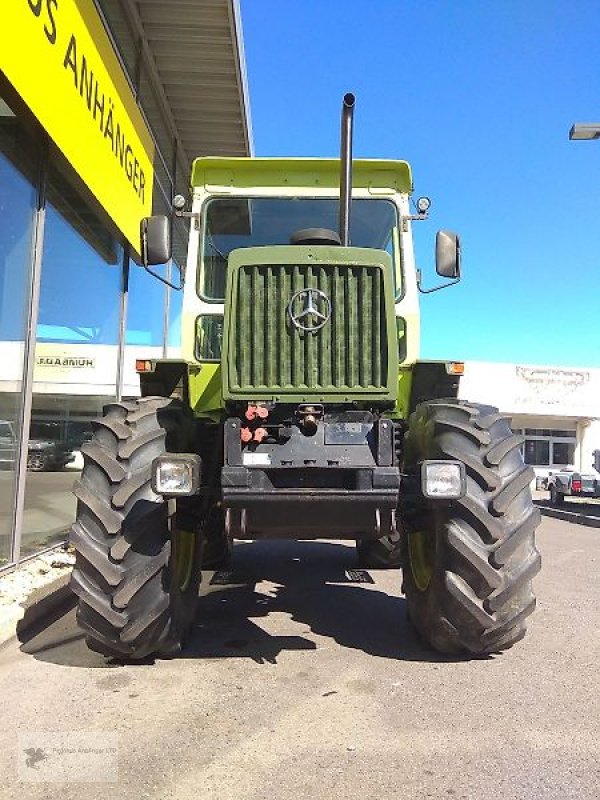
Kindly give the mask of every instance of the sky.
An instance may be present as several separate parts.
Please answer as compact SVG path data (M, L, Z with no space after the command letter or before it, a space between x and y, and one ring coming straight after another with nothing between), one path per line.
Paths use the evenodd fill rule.
M254 0L240 0L256 156L339 156L339 110L344 92L355 92L354 156L408 160L413 170L415 197L427 195L432 201L429 221L413 224L418 264L428 285L435 283L434 246L437 229L450 229L461 235L464 277L458 285L421 298L421 358L496 361L573 366L600 366L600 141L570 142L567 134L573 122L600 122L600 2L596 0Z

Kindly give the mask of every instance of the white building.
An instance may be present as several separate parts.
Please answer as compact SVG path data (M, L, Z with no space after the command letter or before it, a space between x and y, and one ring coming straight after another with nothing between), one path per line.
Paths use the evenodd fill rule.
M600 448L600 369L581 367L576 368L480 362L466 362L464 375L461 380L459 394L461 398L496 406L511 419L513 429L525 437L524 456L526 462L534 467L537 476L544 476L562 466L573 466L577 471L592 472L593 451Z

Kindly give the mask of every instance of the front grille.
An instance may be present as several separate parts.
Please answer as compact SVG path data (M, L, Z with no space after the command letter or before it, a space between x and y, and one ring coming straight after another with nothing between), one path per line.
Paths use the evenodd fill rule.
M244 393L251 398L253 390L279 392L309 390L318 392L355 393L383 392L387 390L388 348L386 328L384 280L381 268L365 265L245 265L240 267L235 295L231 299L231 323L229 345L229 387L235 393ZM331 317L321 329L313 333L298 330L292 322L287 308L294 293L308 288L318 289L330 299ZM301 297L296 308L301 311L303 301Z

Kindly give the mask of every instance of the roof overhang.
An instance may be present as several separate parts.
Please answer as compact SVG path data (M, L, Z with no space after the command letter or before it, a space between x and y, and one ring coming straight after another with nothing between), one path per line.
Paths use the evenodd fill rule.
M171 120L174 134L187 169L195 157L204 155L223 156L248 156L253 154L252 132L239 0L136 0L125 0L129 16L142 39L152 67L154 88Z

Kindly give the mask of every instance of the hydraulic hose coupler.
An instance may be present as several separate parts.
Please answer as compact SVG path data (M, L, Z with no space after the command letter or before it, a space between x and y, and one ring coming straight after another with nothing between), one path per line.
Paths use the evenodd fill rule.
M318 427L317 418L312 414L306 414L302 419L302 425L304 432L311 435L315 433Z
M310 405L300 405L296 411L296 415L300 427L305 435L312 435L317 432L319 418L320 420L324 414L324 407L320 404Z

